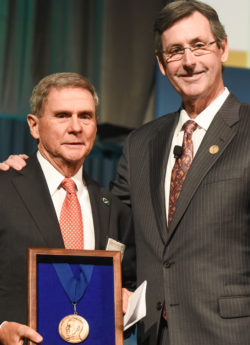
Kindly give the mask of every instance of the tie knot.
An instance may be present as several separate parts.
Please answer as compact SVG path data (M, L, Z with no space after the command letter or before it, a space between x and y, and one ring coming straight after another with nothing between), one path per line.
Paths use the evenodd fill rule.
M75 184L73 180L69 178L64 178L64 179L61 183L61 185L65 190L67 193L74 194L76 193L76 188Z
M192 120L190 120L186 121L183 125L183 128L186 133L188 134L192 134L197 127L197 123L196 122Z

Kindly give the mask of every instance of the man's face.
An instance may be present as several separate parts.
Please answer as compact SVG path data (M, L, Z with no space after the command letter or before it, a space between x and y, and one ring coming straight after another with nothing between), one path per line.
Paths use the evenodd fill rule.
M70 337L76 334L79 330L79 325L78 325L73 321L69 321L67 324L66 329L66 333L68 337Z
M184 54L181 60L168 62L163 65L159 62L160 68L162 73L167 76L172 85L181 96L184 102L190 101L203 100L206 106L214 100L224 89L222 77L222 63L226 61L228 55L227 40L221 43L220 49L216 44L212 44L209 48L209 53L199 56L194 56L190 50L186 49ZM200 12L194 12L193 14L176 22L162 34L162 43L164 51L169 51L173 46L186 47L198 42L208 43L215 40L210 27L209 21Z
M93 146L97 130L97 120L95 110L95 105L93 97L89 91L81 88L69 87L58 89L53 87L48 94L47 101L44 103L41 118L31 114L28 115L28 121L31 133L34 138L39 140L38 148L43 156L59 171L63 172L65 166L73 166L78 170L83 163L85 158L90 152Z

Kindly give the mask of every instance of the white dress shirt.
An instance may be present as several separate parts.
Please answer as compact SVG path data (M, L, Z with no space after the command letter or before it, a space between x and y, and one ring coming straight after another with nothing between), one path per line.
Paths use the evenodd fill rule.
M228 88L225 88L224 92L220 95L205 109L194 119L193 119L198 125L196 129L193 133L192 139L193 143L193 155L195 155L200 145L202 140L206 133L210 125L216 114L219 110L225 101L229 94ZM178 123L175 130L170 151L167 166L165 180L165 194L166 216L168 220L169 199L171 175L175 162L173 151L175 146L182 146L184 131L182 128L184 123L190 119L186 111L182 108L180 115Z
M72 178L76 185L77 195L81 208L83 225L84 249L95 249L95 236L94 229L93 218L90 200L88 190L82 176L82 166L80 169ZM62 181L65 177L60 173L43 157L39 151L37 153L37 157L43 171L56 212L59 222L61 209L66 195L66 191L60 186Z

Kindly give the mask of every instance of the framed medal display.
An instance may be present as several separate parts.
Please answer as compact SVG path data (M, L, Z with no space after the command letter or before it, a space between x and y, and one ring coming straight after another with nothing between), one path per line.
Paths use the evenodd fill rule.
M121 265L121 256L119 251L90 250L77 250L28 248L28 325L39 332L43 337L43 345L55 344L60 345L74 344L95 345L103 344L116 345L123 345L123 337Z

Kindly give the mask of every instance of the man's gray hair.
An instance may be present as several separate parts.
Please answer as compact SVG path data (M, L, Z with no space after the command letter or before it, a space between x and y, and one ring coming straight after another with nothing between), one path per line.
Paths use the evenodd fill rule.
M43 107L47 99L49 93L52 88L60 89L70 87L81 88L89 91L92 95L94 100L96 112L99 104L98 96L93 85L92 85L88 79L77 73L64 72L62 73L57 73L49 75L43 78L34 88L31 96L30 101L31 112L39 117L42 116Z

